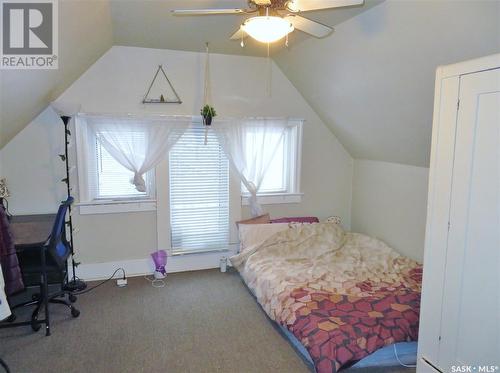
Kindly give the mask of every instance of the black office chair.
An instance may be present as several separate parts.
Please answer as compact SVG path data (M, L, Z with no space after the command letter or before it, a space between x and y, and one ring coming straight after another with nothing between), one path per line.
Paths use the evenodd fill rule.
M34 331L38 331L44 322L46 326L46 335L50 335L49 303L62 304L69 308L73 317L78 317L80 313L72 304L77 300L76 296L69 291L64 289L64 284L67 279L67 260L71 252L70 246L66 238L65 221L66 214L69 207L74 201L73 197L69 197L66 201L62 202L58 210L52 230L51 234L48 239L44 242L16 246L16 248L24 283L26 287L35 286L39 286L40 291L33 296L33 300L13 306L11 309L27 306L35 306L31 319L31 326ZM57 284L61 286L61 290L49 295L48 285ZM45 320L38 320L41 307L44 307L45 315ZM68 300L62 299L67 296Z

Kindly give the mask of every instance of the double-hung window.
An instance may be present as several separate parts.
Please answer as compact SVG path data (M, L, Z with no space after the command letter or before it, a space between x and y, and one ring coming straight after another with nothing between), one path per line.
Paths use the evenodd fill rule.
M249 128L245 135L245 149L248 160L256 151L255 146L259 147L266 141L277 145L270 148L263 148L261 157L271 159L257 195L261 203L275 203L295 201L300 201L300 166L301 154L302 120L288 120L288 126L283 134L279 132L266 132L260 127ZM246 203L249 194L243 184L242 189L243 202ZM273 135L277 139L272 139Z
M169 179L171 243L173 254L227 249L229 241L229 164L225 154L216 137L211 130L205 133L205 129L200 126L196 126L188 129L170 151L169 156ZM205 135L208 137L205 145Z
M138 191L133 183L134 173L121 164L101 145L94 132L89 129L84 120L77 121L78 170L80 202L84 204L100 204L151 200L155 198L155 183L154 170L144 173L144 178L146 186L146 191ZM144 153L147 146L147 137L145 132L140 130L140 126L126 130L107 126L106 131L110 131L114 137L134 145L134 151L139 154Z
M98 200L142 199L150 197L154 189L153 180L154 182L154 172L147 172L144 176L147 188L144 192L138 191L134 185L130 182L134 177L134 173L123 166L113 158L105 148L94 138L91 139L95 147L95 154L92 154L92 160L96 164L92 168L94 179L94 183L93 199ZM124 132L117 135L125 138L129 141L136 141L141 147L145 146L145 138L144 134L140 132L136 133Z

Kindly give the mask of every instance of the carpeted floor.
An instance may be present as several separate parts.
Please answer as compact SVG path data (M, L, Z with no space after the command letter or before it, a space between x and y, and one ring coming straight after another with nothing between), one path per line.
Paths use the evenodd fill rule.
M307 367L288 343L270 323L263 312L246 289L236 273L221 273L215 270L170 274L165 288L153 288L144 277L130 278L127 288L118 288L112 281L87 294L80 296L76 304L81 311L79 319L72 319L65 306L51 305L53 318L52 335L46 338L42 331L33 334L30 327L0 330L0 355L10 366L12 373L61 372L166 372L170 373L185 372L309 372ZM414 372L414 369L394 368L383 368L379 370L371 369L363 372Z

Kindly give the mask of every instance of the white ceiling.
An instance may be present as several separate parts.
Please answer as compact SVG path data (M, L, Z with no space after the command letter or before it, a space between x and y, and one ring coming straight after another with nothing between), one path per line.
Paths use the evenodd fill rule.
M435 72L438 65L447 64L500 52L500 1L410 1L388 0L381 4L337 26L335 35L324 40L306 40L275 56L275 60L290 80L352 155L356 158L386 161L427 167L429 163Z
M245 49L240 47L240 42L228 40L232 34L239 29L240 24L249 16L235 15L188 16L173 16L170 10L177 9L236 8L248 8L247 1L241 0L110 0L115 45L195 51L205 51L205 42L210 42L210 50L216 53L265 56L268 51L264 45L251 40L247 40ZM303 13L314 20L322 20L326 25L334 26L361 13L383 0L366 0L366 5ZM290 41L292 44L310 38L298 30L292 34ZM273 49L278 50L284 48L283 43L276 43Z

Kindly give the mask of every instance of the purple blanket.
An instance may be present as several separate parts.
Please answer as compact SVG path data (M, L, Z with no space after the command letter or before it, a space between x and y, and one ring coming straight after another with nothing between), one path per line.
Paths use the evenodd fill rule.
M3 207L0 204L0 262L2 269L5 282L5 291L7 295L13 294L23 289L24 286L17 256L12 235L6 213Z

